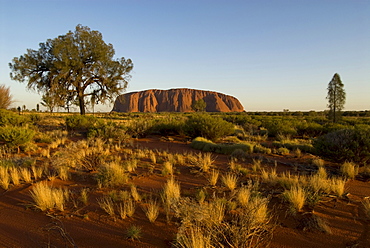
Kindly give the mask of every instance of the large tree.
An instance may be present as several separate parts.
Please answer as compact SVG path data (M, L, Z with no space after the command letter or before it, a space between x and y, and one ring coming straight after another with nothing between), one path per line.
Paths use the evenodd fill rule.
M13 99L12 95L10 93L10 87L6 87L5 85L0 85L0 109L8 109L13 102L14 102Z
M345 102L346 98L346 94L344 89L344 85L341 80L339 74L335 73L332 79L329 83L327 88L328 92L326 99L328 99L329 116L328 116L331 121L336 122L340 119L341 113L341 111L344 107Z
M91 102L91 96L94 96L95 102L104 103L107 101L111 101L125 89L131 76L129 74L133 67L132 61L123 57L118 59L113 58L115 53L112 44L106 44L103 40L102 34L97 31L91 31L89 27L78 25L74 32L70 31L66 34L39 44L39 50L28 49L26 54L14 58L9 65L12 71L10 75L12 79L21 82L27 81L27 88L31 89L43 94L47 93L51 96L57 97L65 102L69 101L76 102L80 109L80 114L85 114L87 104Z

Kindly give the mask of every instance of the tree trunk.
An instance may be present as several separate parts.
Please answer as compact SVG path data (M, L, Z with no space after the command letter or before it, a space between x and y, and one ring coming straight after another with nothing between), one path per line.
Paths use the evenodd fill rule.
M80 113L81 115L85 115L85 104L84 97L82 93L79 93L78 95L79 103Z

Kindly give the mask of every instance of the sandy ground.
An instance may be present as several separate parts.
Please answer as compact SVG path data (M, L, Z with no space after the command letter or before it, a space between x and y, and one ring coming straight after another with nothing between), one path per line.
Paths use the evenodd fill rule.
M103 194L103 190L95 190L90 197L89 204L72 211L67 210L62 213L56 212L41 212L33 207L30 192L33 184L23 184L11 188L7 191L0 189L0 247L146 247L171 247L171 243L175 237L177 227L174 222L167 224L165 215L162 211L154 224L149 223L142 209L138 206L133 218L120 219L110 217L102 211L94 199ZM272 199L272 215L276 225L273 237L269 247L289 248L298 247L315 247L370 247L370 221L366 219L361 202L364 197L370 196L370 183L356 180L349 180L346 186L348 194L342 199L328 197L319 202L313 209L307 210L308 213L313 212L326 221L332 232L327 233L304 231L299 227L306 215L300 214L293 216L286 214L286 206L277 200ZM141 139L134 142L141 147L179 153L194 151L183 141L165 141L156 137ZM132 181L142 194L158 193L162 188L167 178L156 173L148 175L139 171ZM206 184L205 176L191 174L187 168L178 168L179 173L175 178L180 182L183 193ZM72 181L61 181L56 179L50 183L56 186L62 185L73 191L82 188L96 188L96 184L88 180L74 176ZM138 241L128 240L125 236L126 229L132 225L136 225L142 228L142 238ZM222 170L226 170L228 159L226 155L215 155L215 166ZM292 170L285 158L275 157L273 159L278 161L278 171Z

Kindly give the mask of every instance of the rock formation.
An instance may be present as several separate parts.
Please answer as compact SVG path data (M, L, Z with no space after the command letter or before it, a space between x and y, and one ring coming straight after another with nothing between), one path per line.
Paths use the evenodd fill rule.
M193 112L191 105L196 101L203 99L206 104L206 112L240 112L244 111L243 107L239 101L235 97L216 92L183 88L181 89L159 90L155 89L128 93L118 96L116 100L112 111L121 112Z

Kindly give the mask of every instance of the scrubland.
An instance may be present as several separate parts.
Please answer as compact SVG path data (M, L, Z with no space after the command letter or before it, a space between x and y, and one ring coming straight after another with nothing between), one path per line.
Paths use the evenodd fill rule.
M40 247L60 246L73 247L283 247L344 247L350 245L365 247L369 244L370 206L369 202L370 190L370 117L345 117L338 123L331 123L318 113L304 113L273 115L258 113L121 113L82 116L70 114L24 113L20 115L6 111L0 111L0 202L5 209L16 209L21 212L25 223L31 218L37 218L45 222L33 222L34 228L23 230L18 234L27 233L33 239L20 243L28 247L38 243ZM1 245L16 246L21 244L6 238ZM8 210L9 216L0 224L10 224L12 210Z

